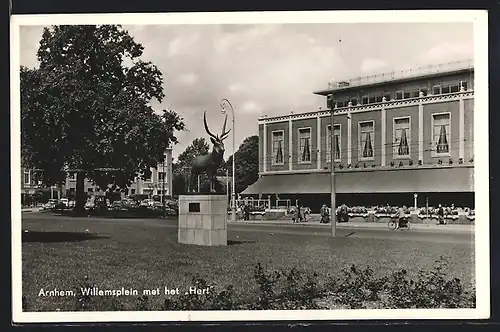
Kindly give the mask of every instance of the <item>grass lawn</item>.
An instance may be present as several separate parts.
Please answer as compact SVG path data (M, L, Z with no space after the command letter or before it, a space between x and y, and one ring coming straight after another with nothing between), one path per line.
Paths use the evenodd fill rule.
M22 227L32 233L37 231L50 232L63 232L64 241L55 242L43 241L24 242L22 246L22 257L23 295L26 301L25 311L75 311L75 297L38 297L40 289L77 290L87 275L89 282L101 289L137 289L142 296L142 289L171 288L179 287L181 291L192 285L192 277L198 273L208 281L222 287L232 284L239 296L255 296L258 289L253 277L255 263L260 262L265 269L288 269L294 266L298 268L317 272L320 280L325 280L328 275L338 275L340 270L353 264L362 267L370 266L377 274L387 274L397 269L406 269L413 275L420 269L431 269L435 260L442 255L448 260L449 277L459 277L466 286L474 283L474 250L472 245L399 241L375 239L317 237L229 231L228 239L236 242L226 247L202 247L177 244L177 232L175 228L149 227L138 225L123 225L99 223L89 219L55 220L23 220ZM121 296L120 300L124 310L136 310L137 296ZM81 241L77 238L86 229L102 237ZM163 294L150 299L160 305L167 296Z

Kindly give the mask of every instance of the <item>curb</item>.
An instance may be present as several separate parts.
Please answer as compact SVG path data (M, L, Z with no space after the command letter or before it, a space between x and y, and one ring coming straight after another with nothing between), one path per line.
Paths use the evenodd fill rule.
M412 224L412 229L419 230L423 230L459 232L474 232L475 228L473 224L469 227L455 227L458 226L463 226L461 225L444 225L440 226L431 224ZM322 224L318 222L306 222L295 224L291 222L285 221L282 222L278 221L261 222L251 221L237 221L235 222L229 221L228 224L253 225L271 225L275 226L280 225L294 225L308 227L314 226L325 227L331 227L331 224ZM355 224L347 222L348 223L337 223L337 228L352 228L375 229L388 229L386 223L368 223L364 224L358 223Z

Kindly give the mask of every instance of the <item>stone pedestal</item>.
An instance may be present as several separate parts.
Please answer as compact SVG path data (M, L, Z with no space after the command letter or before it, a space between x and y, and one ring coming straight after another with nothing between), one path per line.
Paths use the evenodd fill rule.
M228 204L226 195L199 195L181 195L179 198L179 213L178 236L178 243L208 246L227 246L227 210Z

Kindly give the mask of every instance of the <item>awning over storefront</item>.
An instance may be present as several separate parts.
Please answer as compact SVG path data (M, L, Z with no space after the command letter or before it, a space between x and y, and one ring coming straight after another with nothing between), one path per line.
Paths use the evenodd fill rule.
M386 170L340 171L335 173L335 179L336 193L399 193L410 192L414 193L423 192L474 192L474 183L473 179L474 167L444 167L442 168L402 169ZM265 175L241 193L244 195L265 194L304 194L331 193L330 173L297 173L295 174L281 174Z

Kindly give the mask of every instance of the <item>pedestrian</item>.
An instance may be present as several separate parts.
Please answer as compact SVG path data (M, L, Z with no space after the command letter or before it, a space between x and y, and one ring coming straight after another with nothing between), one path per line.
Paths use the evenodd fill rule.
M438 217L438 224L446 224L446 222L444 218L444 209L440 203L437 211Z
M249 220L250 210L249 206L247 205L249 204L245 204L243 208L243 210L244 220L247 221Z
M309 208L305 207L302 207L302 211L303 221L306 222L308 221L309 212Z
M300 222L303 222L305 219L305 210L303 206L300 206L300 210L299 208L300 214Z
M300 207L297 205L295 209L295 222L299 223L301 220L301 214Z
M320 223L326 223L326 213L327 215L326 208L327 210L326 204L323 204L320 210L320 214L321 218Z

